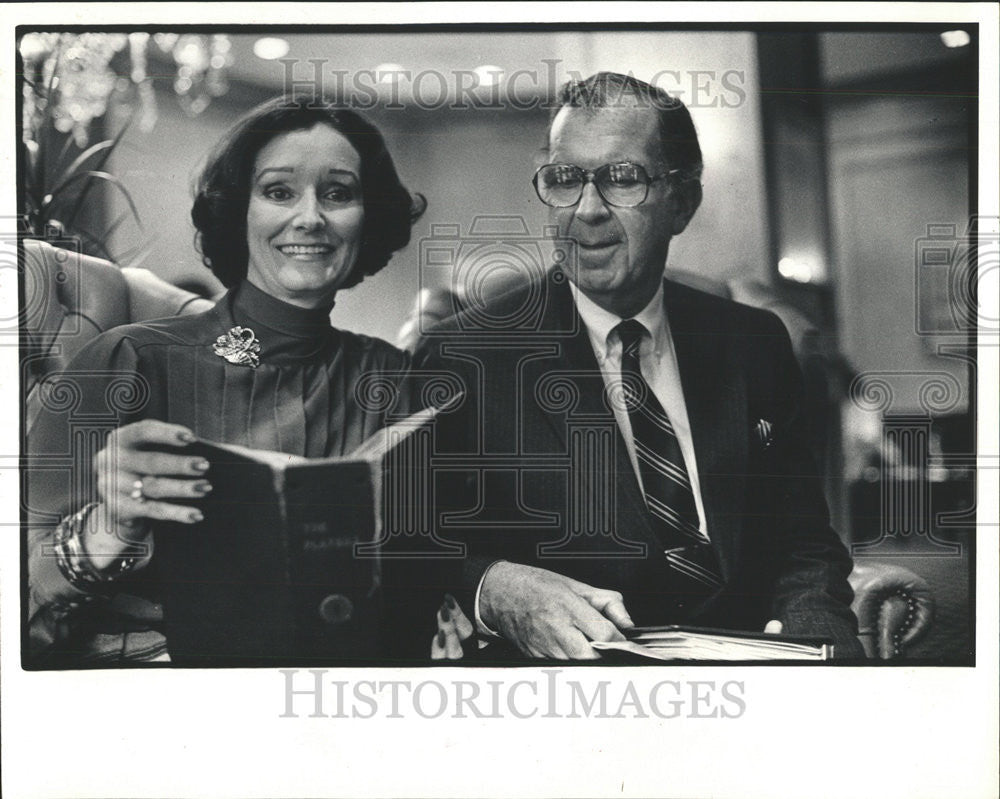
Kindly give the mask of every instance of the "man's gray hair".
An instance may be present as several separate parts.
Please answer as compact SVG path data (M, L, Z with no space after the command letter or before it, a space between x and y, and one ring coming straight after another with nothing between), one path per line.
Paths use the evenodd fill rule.
M657 111L661 147L669 168L678 170L683 180L699 180L703 170L702 156L694 124L687 108L681 100L672 96L662 89L629 75L611 72L600 72L580 81L569 81L560 88L550 119L550 126L555 117L563 107L584 108L651 107Z

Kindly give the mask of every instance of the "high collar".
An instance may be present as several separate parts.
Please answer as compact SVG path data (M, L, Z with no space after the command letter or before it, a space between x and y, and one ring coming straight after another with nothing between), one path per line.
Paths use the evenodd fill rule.
M274 297L258 288L245 279L230 292L229 306L234 322L239 325L251 328L261 345L260 359L262 364L309 358L315 355L329 343L335 332L330 323L330 313L332 306L309 309L290 304Z

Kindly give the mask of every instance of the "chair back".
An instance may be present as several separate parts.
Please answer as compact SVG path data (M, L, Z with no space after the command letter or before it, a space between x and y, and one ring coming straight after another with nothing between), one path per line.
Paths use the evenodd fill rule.
M24 292L21 316L21 359L22 379L25 393L26 429L30 429L39 409L38 384L46 376L62 370L85 345L100 333L123 324L203 311L211 307L212 302L168 283L147 270L139 268L122 268L102 259L55 247L44 241L25 239L20 250Z

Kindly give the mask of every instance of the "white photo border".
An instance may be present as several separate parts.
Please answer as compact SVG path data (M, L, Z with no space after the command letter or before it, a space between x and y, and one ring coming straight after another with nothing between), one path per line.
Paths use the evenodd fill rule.
M20 667L20 558L18 539L17 347L0 346L0 397L4 411L0 500L2 516L0 603L3 789L9 797L174 796L631 796L800 797L804 796L975 797L995 795L997 778L998 630L997 466L998 350L995 341L981 340L979 349L978 452L994 459L979 471L975 668L671 668L666 676L656 669L574 669L572 676L590 693L604 680L628 678L642 697L666 678L693 692L692 683L730 684L729 716L692 717L690 698L681 717L551 718L530 703L531 687L518 689L517 712L538 711L529 719L506 710L501 718L429 718L416 712L404 717L319 718L300 709L296 718L284 718L287 676L276 669L29 672ZM14 217L15 124L12 75L15 25L194 24L413 24L468 22L697 22L950 21L980 24L979 214L998 217L997 7L989 3L575 4L278 4L38 3L5 6L0 41L4 62L0 217ZM370 669L332 673L328 679L347 681L349 693L362 681L412 680L499 682L506 698L515 682L553 679L538 669L443 670L425 671ZM5 278L2 287L5 319L16 318L17 294ZM997 319L997 297L981 295L983 318Z

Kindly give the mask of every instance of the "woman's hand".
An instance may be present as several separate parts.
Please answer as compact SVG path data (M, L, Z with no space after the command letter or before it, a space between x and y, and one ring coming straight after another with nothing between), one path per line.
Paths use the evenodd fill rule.
M164 520L191 524L203 520L201 512L183 501L201 497L211 491L211 484L203 478L210 465L204 459L166 450L186 447L197 440L191 430L183 426L152 420L144 420L123 426L110 434L103 449L95 455L93 464L98 490L113 534L102 536L100 546L88 546L91 562L99 570L107 567L130 546L149 537L148 520Z
M438 630L431 643L431 659L461 659L464 653L462 643L473 636L473 626L451 595L446 593L445 601L436 613Z

